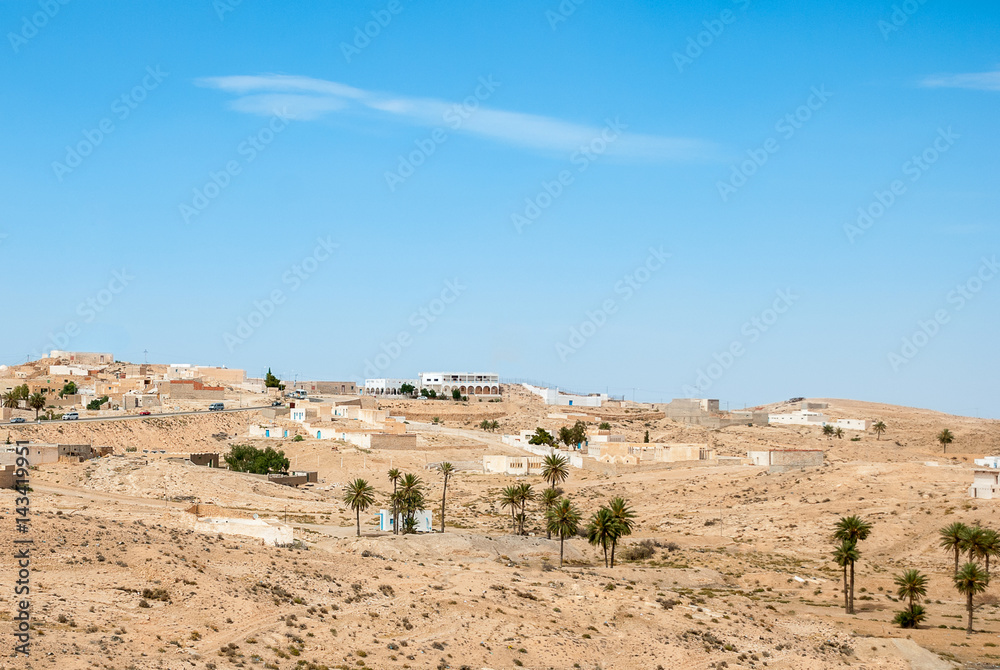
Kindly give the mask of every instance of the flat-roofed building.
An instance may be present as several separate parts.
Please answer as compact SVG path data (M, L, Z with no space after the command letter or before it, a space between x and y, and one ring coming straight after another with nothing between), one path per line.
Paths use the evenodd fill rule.
M495 373L471 372L420 372L418 389L426 388L439 394L450 395L454 390L458 390L462 395L499 396L501 392L500 387L499 375Z

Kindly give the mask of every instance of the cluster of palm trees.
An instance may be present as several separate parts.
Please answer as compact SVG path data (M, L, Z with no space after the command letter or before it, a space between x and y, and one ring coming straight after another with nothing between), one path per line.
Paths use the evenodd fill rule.
M867 539L871 532L873 525L856 515L851 515L840 519L834 528L833 539L837 542L833 554L834 561L843 569L844 597L845 613L854 614L855 566L860 557L858 543Z
M398 535L400 531L404 534L416 532L416 513L424 508L426 501L426 485L416 474L404 473L394 468L388 471L388 477L393 486L393 490L389 497L389 504L393 517L393 533ZM346 485L343 497L345 504L356 513L357 536L360 536L360 514L370 508L374 503L377 492L366 479L357 478ZM439 467L445 477L444 497L447 493L447 479L455 471L451 463L442 463ZM444 505L446 501L442 498L441 532L444 532Z
M11 391L0 395L3 407L15 409L20 407L22 401L26 402L28 407L35 410L37 420L40 410L44 408L46 403L46 397L40 393L31 394L28 386L25 384L13 388Z
M511 512L512 529L519 534L524 534L524 526L527 516L527 502L540 498L548 539L556 535L560 541L560 568L564 562L564 543L566 538L576 535L580 530L582 515L558 486L569 477L568 459L560 454L548 454L543 460L541 473L543 480L550 485L537 497L530 483L524 482L505 487L501 492L500 505ZM605 567L614 567L615 552L619 539L631 534L635 526L635 514L623 497L616 497L592 515L585 529L587 540L604 551Z
M966 597L967 621L967 633L971 634L973 630L974 596L984 592L989 584L990 576L989 572L990 558L1000 556L1000 532L977 525L968 526L960 522L955 522L939 530L941 548L954 553L954 572L953 579L956 590ZM960 567L959 562L962 553L968 553L968 561ZM983 567L978 562L979 558L983 560Z
M508 508L511 514L512 530L518 534L524 534L524 524L526 519L527 503L536 497L531 484L527 483L520 483L503 488L501 492L500 503L502 508Z
M558 454L549 454L543 458L542 471L543 480L550 484L549 488L542 493L541 498L543 512L548 519L548 514L560 501L562 490L556 487L569 477L568 459ZM512 530L519 534L524 534L524 525L527 518L527 503L535 499L536 495L531 484L523 482L503 488L499 501L502 508L511 510ZM553 531L547 529L549 539Z
M604 553L605 567L615 567L615 552L619 539L632 533L635 526L635 513L627 504L624 498L616 497L609 501L608 505L601 508L593 514L587 527L587 538L591 545L602 547ZM610 550L610 565L609 562L609 548Z
M387 475L389 480L393 485L393 491L389 498L389 506L392 513L394 534L410 534L416 532L416 513L422 509L426 502L426 487L423 481L417 475L410 473L402 473L399 469L393 468L388 471ZM448 463L448 476L453 472L453 467ZM443 529L444 516L442 507L442 533Z
M954 567L953 582L956 590L966 598L967 620L967 634L973 633L974 596L984 592L989 584L989 565L991 557L1000 557L1000 532L978 525L968 526L960 522L955 522L939 530L941 548L954 554ZM837 543L832 557L843 570L845 611L849 614L854 614L855 563L861 558L857 546L869 536L872 528L871 524L857 516L842 517L835 526L833 536ZM907 600L907 608L897 613L894 622L904 628L914 628L924 621L927 611L918 603L927 593L928 577L916 569L909 569L894 578L899 598ZM968 554L968 560L963 566L958 565L963 554Z
M486 431L493 432L500 428L500 423L496 420L490 420L484 419L479 423L479 428Z
M829 424L823 426L822 431L825 436L835 436L838 438L842 438L844 433L843 429L839 427L835 427Z

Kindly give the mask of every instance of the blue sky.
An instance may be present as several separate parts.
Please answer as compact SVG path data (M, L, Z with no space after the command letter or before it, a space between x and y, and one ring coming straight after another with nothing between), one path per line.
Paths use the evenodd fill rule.
M310 9L259 0L190 0L150 5L48 1L0 3L2 93L0 259L12 286L0 342L0 363L15 363L58 344L74 350L108 350L125 359L219 364L314 378L413 377L421 369L474 369L656 401L689 395L716 397L734 407L802 396L850 397L1000 418L995 349L1000 281L994 282L1000 166L1000 10L993 2L877 2L854 8L838 3L738 2L351 2Z

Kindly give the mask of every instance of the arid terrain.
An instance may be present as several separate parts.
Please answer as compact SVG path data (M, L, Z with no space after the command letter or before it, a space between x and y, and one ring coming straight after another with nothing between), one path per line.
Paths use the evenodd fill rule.
M903 407L830 399L829 416L882 420L889 427L885 434L847 432L841 440L802 426L736 426L715 430L675 423L646 405L587 410L638 442L648 429L651 441L707 443L721 455L744 456L749 448L818 448L827 451L825 466L775 475L753 466L685 467L612 475L571 468L563 489L586 519L612 496L624 496L637 513L638 529L624 544L653 540L654 555L606 568L598 550L579 537L565 541L565 567L559 568L559 541L547 539L537 504L528 508L527 536L513 535L498 492L517 478L482 474L482 455L525 453L501 443L500 434L560 423L545 417L553 410L514 388L502 402L396 401L382 403L419 434L416 450L364 451L340 441L249 440L246 414L143 419L124 422L31 425L0 433L15 439L113 446L116 455L83 463L42 465L31 473L32 603L34 626L30 660L0 658L0 668L460 668L643 669L670 668L891 669L986 668L1000 665L1000 592L995 585L976 599L975 635L965 635L965 599L951 586L952 555L938 548L937 530L955 520L1000 528L999 501L967 499L973 458L1000 453L1000 423ZM393 488L385 473L392 467L417 474L427 485L436 527L440 520L442 460L459 466L448 482L446 532L404 536L376 531L374 516ZM171 456L228 449L235 442L280 447L297 469L318 470L320 483L307 490L293 489L238 473L193 466ZM192 503L213 504L236 513L284 519L294 527L296 546L275 549L255 540L194 533ZM857 614L845 615L840 570L831 558L833 524L853 513L873 523L872 535L859 546ZM891 623L898 603L892 578L909 567L930 576L925 625L904 631ZM355 517L341 500L346 481L363 476L379 490L375 505L361 517L362 538L355 537ZM15 492L0 491L4 546L13 547ZM15 596L9 587L1 595L3 624L11 628ZM0 560L0 580L9 586L17 579L15 559ZM934 438L945 427L956 435L947 455ZM493 434L476 428L483 418L500 422ZM547 485L538 477L525 477L538 491Z

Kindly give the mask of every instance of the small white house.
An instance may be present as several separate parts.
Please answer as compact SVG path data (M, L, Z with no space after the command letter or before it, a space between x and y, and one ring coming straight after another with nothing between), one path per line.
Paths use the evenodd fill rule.
M973 498L988 499L1000 498L1000 469L990 468L977 469L973 469L974 479L972 486L968 489L968 495Z
M989 456L982 459L975 459L974 464L985 468L989 468L1000 469L1000 456Z
M306 409L304 408L295 407L290 409L289 420L301 423L305 422L306 416Z
M609 398L607 394L592 394L585 396L577 395L563 392L558 389L539 387L528 384L522 384L523 387L530 392L542 398L546 405L570 406L579 407L601 407L603 403L607 402Z
M432 512L428 510L420 510L415 513L416 529L417 532L433 532L432 521ZM391 510L381 509L376 518L379 520L379 529L382 531L393 531L393 520Z
M262 438L276 438L280 439L287 438L290 432L286 429L271 425L251 425L249 429L249 437Z

